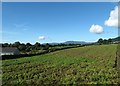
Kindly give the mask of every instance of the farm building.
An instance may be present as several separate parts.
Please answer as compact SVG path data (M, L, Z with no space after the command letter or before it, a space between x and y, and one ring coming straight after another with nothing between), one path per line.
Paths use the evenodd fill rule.
M0 55L11 55L20 54L20 52L17 48L11 47L3 47L1 48L2 52L0 52Z

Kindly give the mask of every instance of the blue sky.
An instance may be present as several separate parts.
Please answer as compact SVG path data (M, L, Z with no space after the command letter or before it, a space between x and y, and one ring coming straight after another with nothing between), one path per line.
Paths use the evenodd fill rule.
M118 36L118 29L114 27L107 25L104 24L105 20L108 20L110 13L117 5L116 3L105 2L99 3L101 2L88 2L90 3L84 2L86 3L81 2L77 3L77 2L72 3L65 2L57 3L49 2L51 3L45 2L46 3L40 2L33 3L27 2L23 2L5 3L6 2L2 3L2 32L3 42L14 43L12 42L18 41L26 43L27 42L33 43L38 42L42 43L51 42L57 42L72 41L70 40L77 41L83 41L92 42L96 41L100 38L113 38ZM90 29L93 24L101 26L103 30L102 33L98 33L90 32Z

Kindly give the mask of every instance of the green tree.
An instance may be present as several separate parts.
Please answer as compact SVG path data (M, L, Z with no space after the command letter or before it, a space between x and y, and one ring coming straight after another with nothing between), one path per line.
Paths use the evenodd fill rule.
M99 44L103 44L103 39L101 37L98 41Z
M25 52L26 46L23 42L18 48L19 50Z
M28 43L26 43L26 46L32 46L32 44Z
M37 50L41 49L41 47L40 43L36 42L34 45L35 50Z
M43 50L48 50L50 46L48 43L44 46Z
M19 42L15 42L13 45L13 46L18 48L20 46L20 42L18 41Z
M4 47L9 47L9 44L8 43L4 43L3 46Z
M104 39L103 42L103 44L108 44L109 43L107 39Z
M108 42L111 43L112 41L111 37L110 39L109 37Z

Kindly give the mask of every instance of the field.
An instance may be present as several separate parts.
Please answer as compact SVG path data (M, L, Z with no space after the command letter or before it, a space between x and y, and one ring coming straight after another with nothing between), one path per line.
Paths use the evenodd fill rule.
M42 55L29 57L15 59L7 60L3 60L2 62L2 66L3 76L2 74L3 85L9 85L9 84L18 86L18 85L22 86L24 85L28 85L28 84L32 86L35 85L52 84L56 85L65 84L117 84L118 82L118 72L115 67L114 69L113 67L115 63L116 52L117 50L117 45L114 44L110 45L94 45L76 48L67 49L54 52Z

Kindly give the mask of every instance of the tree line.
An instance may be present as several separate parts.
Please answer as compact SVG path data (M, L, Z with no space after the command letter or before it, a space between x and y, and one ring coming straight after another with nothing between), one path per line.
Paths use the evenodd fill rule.
M41 45L41 44L37 42L34 44L27 43L25 44L26 43L14 42L16 43L11 44L13 43L8 44L10 43L6 43L2 44L2 47L17 47L20 51L27 52L31 51L32 50L36 50L45 49L49 47L49 45L48 44L44 45Z
M54 47L59 46L57 47L62 46L72 46L76 44L67 44L59 43L61 44L52 45L47 43L45 44L41 44L38 42L37 42L34 44L28 43L24 44L26 43L21 43L18 41L19 42L12 43L8 44L10 43L6 43L2 44L2 47L17 47L20 51L25 52L33 51L34 50L47 50L51 47ZM79 45L80 45L80 44L79 43Z
M111 44L113 42L111 38L107 39L109 40L100 38L97 42L97 43L101 45L102 44Z
M26 43L21 43L18 41L19 42L11 43L6 43L2 44L2 47L17 47L20 51L25 52L27 52L35 50L47 50L51 47L62 46L78 46L76 45L80 46L84 46L80 44L68 44L60 43L55 45L47 44L49 43L43 44L39 44L41 43L37 42L34 44L28 43L24 44ZM100 38L96 43L86 44L83 45L89 45L100 44L100 45L103 44L111 44L112 43L112 39L111 38L107 40L108 39L104 39Z

